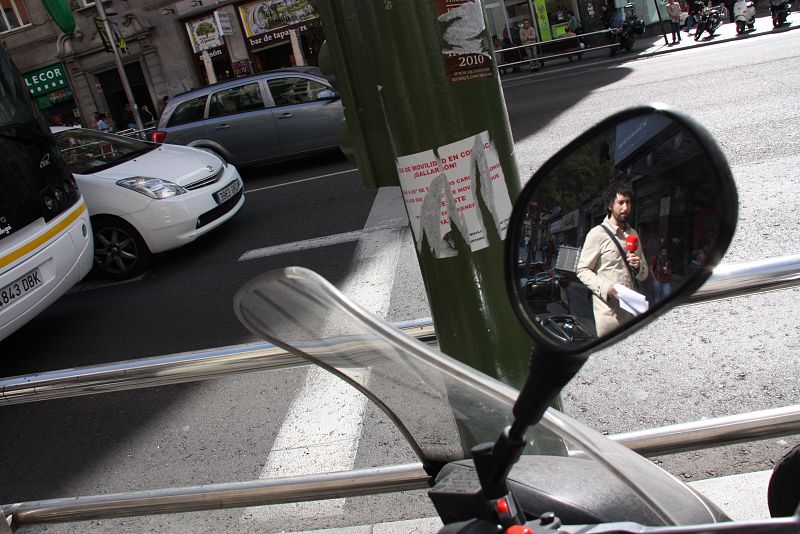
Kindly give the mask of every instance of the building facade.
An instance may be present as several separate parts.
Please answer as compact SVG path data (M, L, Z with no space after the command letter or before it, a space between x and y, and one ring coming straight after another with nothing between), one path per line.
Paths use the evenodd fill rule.
M242 75L283 67L315 64L323 38L318 16L308 0L264 0L235 2L222 0L106 0L103 4L117 42L128 81L138 105L157 112L163 99L196 87ZM127 99L123 86L93 1L68 0L76 18L76 31L68 36L60 32L38 0L3 0L3 16L0 25L0 38L25 78L32 95L51 124L80 124L91 127L93 112L108 112L120 130L126 126L125 107Z

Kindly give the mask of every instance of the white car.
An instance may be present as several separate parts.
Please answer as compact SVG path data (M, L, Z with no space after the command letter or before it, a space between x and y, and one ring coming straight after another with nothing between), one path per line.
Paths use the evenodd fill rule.
M53 127L53 132L65 161L76 180L89 210L94 237L94 264L96 272L108 278L123 279L138 275L146 269L153 255L179 247L196 239L232 218L244 204L243 183L236 168L208 152L188 147L153 143L82 128Z

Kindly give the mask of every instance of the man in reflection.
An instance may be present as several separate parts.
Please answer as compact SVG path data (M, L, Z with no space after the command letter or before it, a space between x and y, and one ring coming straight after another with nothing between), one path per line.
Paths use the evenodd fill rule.
M577 276L592 293L594 319L598 337L603 336L634 316L621 308L614 284L619 284L634 290L634 280L644 281L648 276L648 267L638 240L638 234L628 223L632 208L632 191L629 184L621 181L616 181L611 183L606 191L604 199L608 214L602 223L591 229L586 237L577 267ZM626 251L626 243L629 236L636 236L636 251Z

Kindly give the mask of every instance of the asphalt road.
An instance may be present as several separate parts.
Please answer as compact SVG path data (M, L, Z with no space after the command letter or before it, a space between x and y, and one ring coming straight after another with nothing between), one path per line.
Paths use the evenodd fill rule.
M200 242L165 256L139 281L105 286L91 280L0 345L5 376L145 356L244 343L253 339L236 321L229 302L237 287L260 272L286 265L308 266L357 297L360 277L374 277L358 241L246 261L236 261L249 250L358 230L366 225L377 193L364 189L356 172L342 159L324 157L306 163L249 171L246 177L247 203L238 218ZM621 63L587 66L510 81L504 87L522 175L527 176L582 130L613 112L638 102L663 101L681 108L706 127L719 142L732 167L740 195L740 223L726 261L740 262L798 251L798 135L800 43L793 32ZM247 479L278 474L269 464L308 377L303 371L279 371L143 391L3 408L5 432L0 452L4 473L0 487L0 502ZM565 392L566 412L608 433L800 403L796 347L798 340L797 289L677 309L612 348L596 354ZM337 509L318 506L223 511L182 516L84 523L86 532L290 531L413 517L432 513L422 493L349 501ZM666 469L688 480L765 469L796 441L796 437L658 459ZM380 307L384 316L393 321L424 316L425 301L407 230L394 236L395 277L381 280L386 296ZM363 430L351 441L355 467L412 461L412 454L378 411L365 406ZM325 452L308 455L311 470L336 464ZM70 532L57 526L30 529L34 532Z

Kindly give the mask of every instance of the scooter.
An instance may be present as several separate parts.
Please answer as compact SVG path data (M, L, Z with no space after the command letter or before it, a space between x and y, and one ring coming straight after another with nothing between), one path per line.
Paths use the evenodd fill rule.
M773 28L777 28L786 23L788 15L790 12L791 5L785 0L770 0L770 9L772 17Z
M732 524L714 505L655 466L573 420L547 410L561 390L577 374L592 352L610 345L647 324L693 294L706 281L732 239L736 224L738 199L730 169L717 145L699 125L679 112L660 106L637 108L620 113L589 130L546 163L525 186L512 211L506 243L506 284L513 309L532 339L533 350L527 377L518 393L448 357L417 344L343 298L326 280L305 269L291 268L263 275L243 287L234 298L236 315L251 332L338 375L382 407L410 441L434 481L429 495L444 525L442 533L620 532L629 533L798 532L800 516ZM658 304L638 308L621 287L613 326L604 325L601 335L565 335L562 325L556 329L528 298L527 280L518 278L519 242L530 222L529 208L591 211L593 202L608 184L606 175L597 175L596 186L571 199L568 206L555 189L575 190L559 169L573 157L596 153L599 164L607 155L600 149L621 136L631 144L610 153L615 168L625 169L623 181L614 191L630 191L630 178L648 176L635 186L663 190L680 187L684 195L680 212L705 214L693 220L677 256L688 258L696 244L690 236L703 235L706 264L677 272L672 293ZM587 307L560 322L598 326L600 320ZM575 283L593 284L579 266Z
M617 31L617 37L619 44L619 49L628 51L632 50L637 37L645 34L645 22L637 17L633 4L628 4L624 7L625 11L625 17L622 22Z
M715 7L713 8L707 8L700 16L700 21L697 26L694 39L698 41L702 34L707 31L710 37L713 37L716 30L722 25L723 21L720 11Z
M754 30L756 11L753 2L750 0L738 0L733 6L733 10L735 18L736 30L737 34L741 35L747 30Z
M730 169L718 146L697 122L663 104L625 110L592 127L545 163L528 182L517 199L509 219L504 274L510 305L532 341L528 372L519 390L485 375L394 328L348 300L328 281L307 269L290 267L263 274L242 287L234 297L234 313L252 333L301 360L321 367L359 390L390 418L419 457L419 465L388 467L367 472L354 471L294 479L196 486L178 491L157 490L2 505L0 534L29 523L57 522L307 501L426 488L443 525L442 533L643 533L787 533L800 531L800 514L763 521L732 522L714 504L630 448L549 407L561 390L574 378L591 354L646 326L678 304L733 296L754 289L734 284L725 275L707 287L734 234L739 201ZM653 306L638 307L636 298L619 288L619 306L612 302L616 324L599 335L572 335L579 323L585 332L596 331L600 320L590 308L571 307L569 318L559 317L557 328L525 299L526 281L518 276L525 251L518 246L530 221L532 204L543 210L590 214L603 192L632 191L634 199L641 188L651 193L680 189L681 198L664 217L682 221L680 245L672 253L685 267L674 269L672 294ZM221 354L217 363L188 360L188 367L205 369L209 376L259 369L259 356ZM151 385L181 380L175 358L158 364L152 377L125 367L121 376ZM800 259L796 259L792 271L774 275L774 285L748 271L745 277L757 289L800 285ZM61 399L76 382L60 372L56 388L41 382L22 385ZM560 170L575 158L594 174L578 187ZM784 487L797 482L797 461L791 459L773 491L785 497ZM105 373L94 386L86 375L83 386L96 393L107 390L120 379ZM561 272L576 285L592 285L581 266L573 273ZM684 262L700 246L707 261L691 268ZM643 222L638 226L642 243L650 230ZM618 188L609 189L609 172L615 177ZM580 192L567 197L553 194L562 190ZM788 505L796 510L798 503L788 498ZM14 392L4 390L4 401Z

